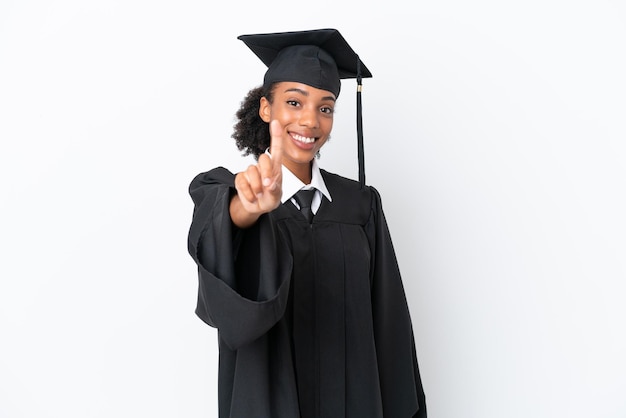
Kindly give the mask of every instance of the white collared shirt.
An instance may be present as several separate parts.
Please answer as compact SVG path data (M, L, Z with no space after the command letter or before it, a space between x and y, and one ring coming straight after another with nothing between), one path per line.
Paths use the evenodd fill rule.
M316 159L313 159L312 164L312 176L310 185L305 184L292 173L287 167L283 166L282 173L282 204L289 200L300 210L299 206L293 197L300 189L315 189L316 192L313 198L311 208L313 213L316 214L321 204L323 195L332 202L331 196L325 184Z

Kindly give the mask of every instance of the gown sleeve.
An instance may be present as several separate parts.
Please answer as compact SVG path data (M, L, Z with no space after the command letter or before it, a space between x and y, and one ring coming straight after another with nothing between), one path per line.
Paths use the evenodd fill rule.
M285 242L277 238L277 232L268 213L263 215L253 227L243 230L236 228L230 218L229 209L230 199L234 192L234 174L222 167L195 176L189 187L189 192L194 204L192 220L188 236L188 250L198 267L199 286L196 313L207 324L218 329L219 337L233 351L255 340L267 332L283 316L288 299L292 259L284 248Z
M426 403L417 360L413 330L406 298L394 249L383 211L380 195L376 189L372 188L373 193L372 206L374 222L370 223L370 236L373 236L372 301L375 340L384 413L384 417L426 418Z

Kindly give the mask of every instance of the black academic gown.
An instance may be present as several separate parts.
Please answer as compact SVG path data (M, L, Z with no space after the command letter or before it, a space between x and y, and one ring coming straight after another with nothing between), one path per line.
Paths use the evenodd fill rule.
M191 183L189 191L195 205L189 236L189 252L199 267L199 289L196 313L206 323L218 329L220 355L218 385L220 418L426 418L426 406L416 356L412 326L396 258L377 191L371 187L362 187L356 182L321 170L333 202L324 199L311 225L289 201L263 217L252 227L244 230L236 228L229 218L229 202L234 192L234 175L223 167L199 174Z

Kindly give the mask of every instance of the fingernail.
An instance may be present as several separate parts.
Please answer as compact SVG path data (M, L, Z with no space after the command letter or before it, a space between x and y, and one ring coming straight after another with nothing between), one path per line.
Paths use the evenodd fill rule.
M262 193L259 193L256 195L258 200L260 200L262 197Z
M263 181L263 185L266 187L270 185L271 183L271 179L269 178L264 178Z

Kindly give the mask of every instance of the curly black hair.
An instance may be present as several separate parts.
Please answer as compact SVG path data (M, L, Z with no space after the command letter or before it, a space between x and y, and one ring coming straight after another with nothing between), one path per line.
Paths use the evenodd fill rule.
M236 114L238 121L234 126L234 133L230 136L234 139L239 150L242 151L244 156L253 155L256 159L270 147L270 141L269 124L261 119L259 115L260 103L260 98L265 97L271 105L273 101L273 90L274 84L267 87L262 86L251 89L244 98Z

